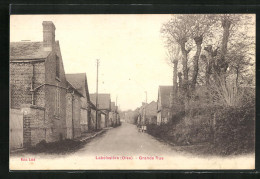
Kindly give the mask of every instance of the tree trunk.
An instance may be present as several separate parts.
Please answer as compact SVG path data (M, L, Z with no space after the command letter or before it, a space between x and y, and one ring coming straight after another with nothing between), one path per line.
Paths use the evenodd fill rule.
M185 48L185 46L186 40L182 40L180 44L183 58L182 58L183 74L183 80L182 85L183 91L185 95L186 96L187 96L188 88L188 70L187 65L188 57L187 59L188 52Z
M215 49L214 52L211 45L208 46L203 49L206 51L207 51L208 55L209 58L207 63L206 66L205 78L207 88L209 85L210 77L212 73L212 69L214 60L214 57L217 56L217 50L219 49Z
M223 18L221 22L222 22L223 32L222 42L221 49L220 57L217 62L217 65L215 67L215 71L220 78L220 79L225 81L225 74L228 67L228 63L226 61L225 57L227 53L227 46L230 34L230 30L231 22L229 19L225 18Z
M193 72L192 76L191 87L194 92L195 88L195 87L197 80L198 73L199 67L198 63L201 51L201 46L203 39L203 37L201 36L197 37L195 37L194 40L196 44L197 50L195 55L193 59Z
M178 73L179 85L179 91L182 91L182 73L180 72Z
M239 73L239 69L237 67L236 72L236 87L238 87L238 83Z

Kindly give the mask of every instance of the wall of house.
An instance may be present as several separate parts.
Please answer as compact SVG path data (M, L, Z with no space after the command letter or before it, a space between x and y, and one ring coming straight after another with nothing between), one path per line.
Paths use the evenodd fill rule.
M72 139L73 137L72 119L72 95L71 93L67 93L66 96L66 138L68 139Z
M101 114L100 129L101 127L101 129L106 127L106 115L105 114Z
M85 97L81 97L81 113L80 120L81 128L81 132L86 132L88 129L88 112L87 108L88 106L87 101ZM83 94L85 91L86 90L83 90Z
M87 109L81 108L80 124L81 126L81 132L86 132L88 129L88 120L87 116L88 118L88 113Z
M66 98L67 102L66 100L66 135L68 139L80 137L81 136L81 132L80 117L81 109L80 96L76 94L67 93Z
M28 62L11 62L10 65L10 97L11 101L10 102L11 108L18 109L20 109L22 104L32 104L32 93L30 92L33 74L33 70L34 72L34 84L33 86L34 88L44 83L45 81L45 67L44 62L38 62L34 63L34 71L33 68L33 64ZM35 105L43 107L45 106L45 94L44 87L43 87L36 91L34 98Z
M21 108L21 110L23 114L24 123L23 124L23 139L24 145L22 146L27 147L34 146L38 143L44 140L45 142L48 137L48 132L46 127L45 114L45 108L40 107L38 106L27 104L28 105L23 105Z
M113 112L109 112L109 116L108 114L109 118L108 122L109 120L108 125L109 126L113 126L113 121L114 115L113 117Z
M34 89L41 85L45 83L45 65L44 60L40 62L29 63L27 62L10 62L10 90L11 108L16 108L21 110L28 109L23 118L23 135L24 147L29 147L27 146L35 145L42 140L46 140L47 135L46 133L48 130L45 123L45 95L46 97L45 90L45 85L37 89L34 94L34 105L32 105L32 93L30 92L32 81L33 76L33 89Z
M48 142L57 141L61 139L65 139L66 137L66 92L67 94L66 87L66 81L65 74L62 63L62 59L60 53L58 52L52 52L47 59L45 64L46 74L45 79L46 77L46 83L51 85L47 85L45 86L46 102L46 118L49 124L50 132L51 130L50 138L47 139ZM56 91L58 87L60 91L60 114L59 116L55 115L55 107ZM59 57L60 61L60 76L58 79L56 76L56 55Z
M75 94L74 93L73 109L73 116L74 132L74 138L82 136L81 135L81 128L80 121L81 109L81 105L80 96Z
M91 114L90 125L89 125L91 130L95 129L96 113L96 110L92 109L91 110Z

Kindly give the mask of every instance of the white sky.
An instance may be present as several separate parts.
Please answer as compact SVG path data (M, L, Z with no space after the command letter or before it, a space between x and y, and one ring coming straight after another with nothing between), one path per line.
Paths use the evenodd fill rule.
M90 93L95 93L96 89L96 59L100 59L99 78L99 93L110 93L113 102L118 94L118 104L121 110L134 109L140 106L145 99L145 91L147 91L148 97L148 101L157 100L158 85L172 85L172 68L165 62L166 55L162 37L160 31L162 23L166 22L170 19L171 15L12 15L10 19L10 42L23 40L42 41L42 21L53 21L56 27L56 40L59 40L63 59L64 68L66 73L77 73L86 72Z

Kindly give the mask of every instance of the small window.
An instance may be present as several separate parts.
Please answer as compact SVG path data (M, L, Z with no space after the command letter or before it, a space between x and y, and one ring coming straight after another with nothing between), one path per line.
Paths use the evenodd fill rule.
M60 63L59 58L56 54L56 77L59 78L60 78Z

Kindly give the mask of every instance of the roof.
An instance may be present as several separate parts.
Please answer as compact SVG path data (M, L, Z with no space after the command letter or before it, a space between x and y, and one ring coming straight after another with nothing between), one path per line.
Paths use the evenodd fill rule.
M111 102L110 94L98 94L98 109L106 109L110 110L111 108L110 104ZM96 105L96 94L90 94L90 99L92 103Z
M78 73L74 74L65 74L66 78L66 80L72 84L74 88L78 90L81 94L83 94L84 97L86 97L88 93L88 89L85 89L85 94L84 92L84 88L87 88L87 84L86 73Z
M28 60L39 59L43 59L47 58L51 51L45 51L43 47L43 42L33 42L29 41L27 42L21 41L23 42L11 42L10 45L10 60ZM57 40L56 43L57 45Z
M161 103L162 107L164 107L169 108L170 106L170 95L173 89L173 86L159 86L159 93L161 96Z
M79 92L68 80L67 83L69 87L74 89L76 93L80 95L81 96L83 96L81 92Z

